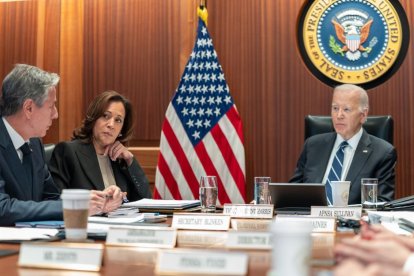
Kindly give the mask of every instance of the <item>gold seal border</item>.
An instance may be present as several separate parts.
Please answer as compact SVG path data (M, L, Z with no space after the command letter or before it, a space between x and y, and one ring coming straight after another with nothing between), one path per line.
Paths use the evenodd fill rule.
M365 0L377 8L382 14L388 28L389 38L385 52L381 58L375 63L369 67L359 70L346 70L336 66L325 58L317 42L317 26L319 25L320 17L329 7L339 1L335 0L315 0L308 10L305 17L302 27L302 31L305 51L313 65L325 76L337 82L344 83L344 82L358 84L370 82L379 78L387 72L396 61L401 49L403 34L401 20L393 5L387 0Z

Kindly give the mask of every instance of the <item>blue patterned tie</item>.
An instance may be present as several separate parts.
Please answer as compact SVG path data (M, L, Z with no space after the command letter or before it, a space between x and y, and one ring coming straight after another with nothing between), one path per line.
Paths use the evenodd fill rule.
M340 145L339 149L338 149L334 158L332 164L330 171L328 175L327 182L325 186L326 188L326 193L328 201L328 204L332 205L333 204L332 195L332 191L331 182L334 181L340 181L341 179L342 170L344 157L344 148L348 146L348 142L347 141L343 141Z

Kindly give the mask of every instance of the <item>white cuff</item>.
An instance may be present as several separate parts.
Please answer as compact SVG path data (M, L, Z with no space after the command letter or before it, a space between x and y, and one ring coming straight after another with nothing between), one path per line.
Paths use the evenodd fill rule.
M410 275L414 275L414 254L410 254L406 261L405 262L403 269L404 272L410 272Z

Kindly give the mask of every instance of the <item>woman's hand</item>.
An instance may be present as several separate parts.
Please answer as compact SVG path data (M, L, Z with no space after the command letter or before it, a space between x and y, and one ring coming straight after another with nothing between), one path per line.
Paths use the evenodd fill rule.
M119 158L125 160L129 167L132 163L134 155L121 143L119 141L115 141L112 145L107 146L104 155L108 155L111 160L114 161Z

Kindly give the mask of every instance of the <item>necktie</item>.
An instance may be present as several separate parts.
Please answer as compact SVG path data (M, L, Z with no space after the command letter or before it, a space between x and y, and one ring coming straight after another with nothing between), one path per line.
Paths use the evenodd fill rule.
M23 156L22 165L29 185L33 184L32 183L32 162L31 153L32 151L29 144L27 142L20 147L21 152L22 150Z
M344 157L344 148L348 146L348 142L347 141L343 141L340 145L339 149L338 149L334 158L332 164L330 171L328 175L327 182L325 186L326 188L326 193L328 201L328 204L332 205L333 202L332 197L332 189L331 182L334 181L340 181L341 179L342 170Z

